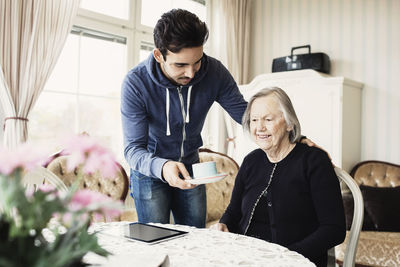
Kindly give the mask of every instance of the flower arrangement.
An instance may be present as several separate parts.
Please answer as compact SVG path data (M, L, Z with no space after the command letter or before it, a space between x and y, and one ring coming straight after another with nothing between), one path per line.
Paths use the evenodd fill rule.
M122 208L122 203L115 201L100 193L87 190L78 190L78 181L66 192L60 192L53 186L46 184L41 185L38 190L26 190L22 182L22 178L25 172L41 164L48 158L27 144L21 144L14 152L0 147L0 266L81 266L85 265L82 261L85 254L91 252L104 256L110 255L107 251L100 247L97 241L96 233L89 234L87 230L93 217L100 217L111 218L119 215ZM118 168L113 157L109 151L99 145L91 138L87 136L74 136L65 143L65 150L72 157L67 167L72 169L76 167L83 172L101 171L104 177L111 177Z

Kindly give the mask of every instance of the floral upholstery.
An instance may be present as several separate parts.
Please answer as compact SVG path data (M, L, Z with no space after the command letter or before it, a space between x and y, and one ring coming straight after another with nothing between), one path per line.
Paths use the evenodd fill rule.
M386 229L379 229L379 223L376 212L377 208L375 205L374 209L375 213L371 213L369 200L367 195L363 193L365 206L363 231L361 231L358 246L356 257L356 266L400 266L400 231L390 232ZM352 170L350 174L361 187L369 187L382 188L386 190L392 188L398 192L398 188L400 185L400 165L379 161L364 161L356 165ZM335 248L337 262L340 263L343 261L346 241ZM393 200L393 202L381 207L381 209L394 209L398 210L400 204ZM397 211L393 216L391 223L398 218L399 215ZM344 201L345 206L345 210L349 208ZM370 230L372 226L373 231ZM400 228L400 223L398 227Z
M119 200L124 201L127 196L129 184L129 181L126 173L122 166L116 163L119 167L119 171L118 171L113 179L106 179L98 172L91 174L83 174L80 182L79 189L88 189L99 192L115 200ZM77 178L79 171L76 167L73 171L67 171L67 163L68 155L59 155L57 153L47 165L46 168L52 172L62 180L67 187L70 187ZM114 218L114 220L123 220L123 218L127 216L124 211L119 218ZM100 221L97 218L96 221Z
M387 232L365 231L361 231L357 250L356 259L356 266L400 266L400 232ZM335 250L336 254L336 258L339 262L343 262L347 238L347 235L345 242L338 246L337 246Z
M80 183L80 188L84 188L89 189L100 192L110 197L115 200L122 200L124 201L127 195L129 183L127 176L123 168L120 166L120 170L113 179L104 179L99 172L92 174L83 174L82 179ZM77 179L78 171L77 169L70 171L67 170L67 163L68 155L65 155L56 157L47 165L47 169L57 175L67 186L71 186L73 182Z

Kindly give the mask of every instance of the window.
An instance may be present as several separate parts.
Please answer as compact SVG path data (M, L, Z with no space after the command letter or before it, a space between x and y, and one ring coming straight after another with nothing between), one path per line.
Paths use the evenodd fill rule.
M140 47L139 56L139 60L142 61L146 59L153 50L154 49L154 45L155 44L144 41L142 41Z
M54 148L59 138L68 133L78 133L85 132L102 140L104 144L111 149L121 160L122 156L122 133L119 108L120 86L126 71L127 48L123 38L102 33L97 36L95 31L86 31L82 28L74 28L68 39L56 66L36 104L30 118L30 139L48 145L52 143Z
M156 0L146 0L141 2L141 24L150 27L154 27L157 21L161 16L165 12L173 8L180 8L185 9L191 12L196 14L202 21L206 21L206 15L205 0L201 1L201 0L196 1L192 0L162 0L164 1Z
M86 9L92 11L106 15L118 18L127 20L129 19L130 1L128 0L111 0L113 1L107 0L81 0L80 4L80 8Z
M174 8L184 8L196 13L200 19L205 20L206 9L204 0L112 0L81 0L80 9L71 33L52 73L44 89L29 116L28 132L30 141L42 144L55 150L61 149L56 142L66 134L86 132L90 135L103 141L103 144L112 150L122 164L127 167L123 158L122 129L120 111L120 90L123 78L130 69L141 61L147 58L154 48L152 28L162 13ZM136 16L137 20L132 19Z

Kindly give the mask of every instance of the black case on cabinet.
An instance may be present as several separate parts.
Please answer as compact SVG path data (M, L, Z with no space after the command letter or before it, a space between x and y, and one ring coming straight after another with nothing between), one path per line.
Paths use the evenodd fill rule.
M272 72L278 72L295 70L306 69L314 69L314 70L329 74L330 72L330 61L329 56L324 53L311 53L311 45L303 45L305 46L291 47L291 55L274 59L273 60L272 68ZM294 50L301 48L308 48L309 51L308 54L301 54L293 55Z

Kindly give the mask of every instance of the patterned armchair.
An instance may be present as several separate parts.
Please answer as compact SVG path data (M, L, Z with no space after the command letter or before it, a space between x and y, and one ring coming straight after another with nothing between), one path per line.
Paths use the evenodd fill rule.
M127 197L129 182L126 172L120 164L116 162L119 168L113 180L111 179L104 179L99 171L92 174L84 174L81 179L79 187L82 189L88 189L99 192L115 200L120 200L124 201ZM62 155L59 153L52 157L50 161L47 163L46 168L53 173L69 188L76 179L77 179L78 171L77 169L70 171L67 170L67 163L68 155ZM116 218L116 220L120 220L124 216L124 212L120 218Z
M400 266L400 165L379 161L363 161L356 165L350 173L360 187L364 200L364 218L363 227L360 235L356 257L356 266ZM343 197L346 215L346 223L350 226L352 219L351 215L353 210L351 196L344 194ZM340 264L343 260L346 241L344 243L336 247L336 254L337 262Z
M211 150L202 148L199 151L200 162L215 161L218 173L225 173L229 175L219 182L207 184L206 186L207 204L207 210L206 227L208 227L215 223L219 221L230 201L231 197L232 191L239 168L238 164L231 158L223 153L215 152Z

